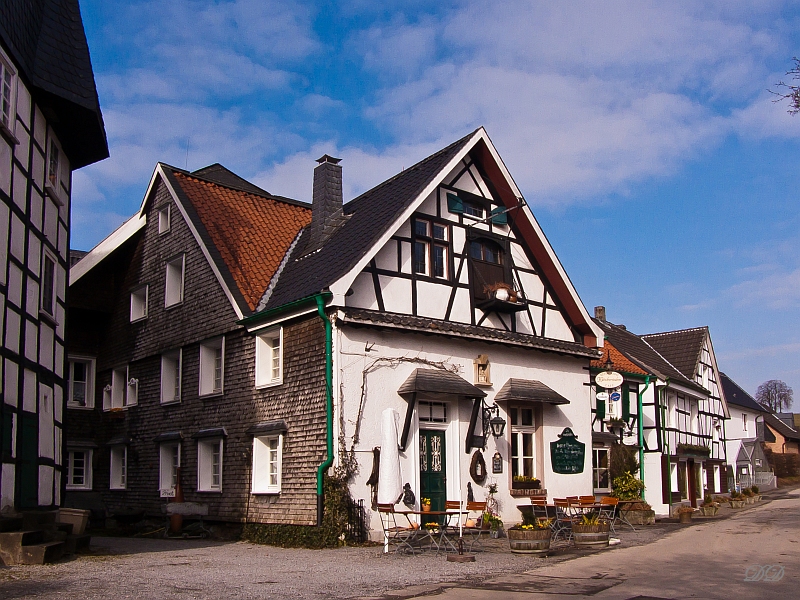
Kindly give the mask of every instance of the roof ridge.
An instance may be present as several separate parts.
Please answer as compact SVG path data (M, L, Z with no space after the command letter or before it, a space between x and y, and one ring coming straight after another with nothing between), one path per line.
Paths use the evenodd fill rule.
M651 337L664 336L672 334L682 333L686 332L703 330L708 331L708 325L703 325L705 326L700 326L675 330L658 332L654 333L642 334L638 337L646 338L644 337Z

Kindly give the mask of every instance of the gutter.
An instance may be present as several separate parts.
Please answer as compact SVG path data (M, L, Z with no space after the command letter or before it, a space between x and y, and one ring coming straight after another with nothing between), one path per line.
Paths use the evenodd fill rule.
M638 427L639 462L640 479L644 485L645 479L644 452L643 425L643 396L649 387L651 379L650 375L645 376L645 386L643 390L637 394L637 409L638 417L637 421ZM645 490L643 486L641 493L642 500L645 500Z
M322 319L325 329L325 385L326 407L326 459L317 467L317 526L322 526L324 511L324 491L323 482L324 472L333 464L333 434L332 395L332 328L331 321L324 311L326 299L324 294L315 295L318 316ZM332 296L328 293L328 299Z

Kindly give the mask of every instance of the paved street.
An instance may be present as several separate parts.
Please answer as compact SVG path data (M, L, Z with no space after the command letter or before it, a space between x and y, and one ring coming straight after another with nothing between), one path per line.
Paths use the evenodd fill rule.
M557 599L589 597L605 600L703 598L794 598L800 582L800 489L761 506L746 509L730 518L687 527L665 525L620 532L621 546L583 556L564 550L545 560L508 553L506 540L498 540L472 564L449 563L432 553L418 556L383 556L376 547L316 551L259 546L254 544L119 538L94 538L91 554L44 567L0 567L0 599L23 598L95 599L156 598L220 598L231 599L282 598L364 598L399 599L434 596L438 599ZM786 571L779 582L743 582L751 565L781 565Z

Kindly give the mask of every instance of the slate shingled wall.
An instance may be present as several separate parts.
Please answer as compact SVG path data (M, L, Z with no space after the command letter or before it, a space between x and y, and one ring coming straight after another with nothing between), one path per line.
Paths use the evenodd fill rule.
M284 384L260 390L255 389L255 339L237 325L235 313L179 211L173 203L170 232L159 236L157 210L172 199L162 183L148 212L147 225L126 254L131 260L116 266L115 277L119 279L108 314L97 313L92 291L109 279L109 273L100 268L86 275L86 281L71 290L71 314L75 333L68 344L70 353L97 356L95 410L67 410L67 440L92 440L99 446L94 452L93 492L68 491L68 504L77 505L99 495L107 513L142 509L158 515L164 502L159 496L159 449L153 438L162 433L180 431L184 437L181 450L182 484L186 501L209 503L209 520L310 524L316 523L316 468L325 456L324 369L324 327L316 315L284 325ZM245 432L258 422L284 418L289 428L284 440L281 495L250 495L253 437ZM221 492L197 492L197 442L191 437L200 429L225 427ZM225 334L224 394L202 399L198 394L200 343ZM129 364L129 376L139 379L138 404L117 414L102 412L102 389L111 382L112 368ZM181 403L160 405L161 352L180 348L183 353ZM164 309L165 262L183 251L186 255L184 303ZM109 490L110 452L106 442L119 436L132 439L128 449L128 484L126 490ZM148 318L136 323L129 323L131 288L149 282Z

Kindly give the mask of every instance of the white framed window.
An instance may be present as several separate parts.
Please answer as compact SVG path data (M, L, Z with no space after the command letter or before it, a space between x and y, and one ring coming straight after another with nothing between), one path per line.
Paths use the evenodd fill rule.
M131 292L130 307L130 321L132 322L146 318L148 313L149 286L145 284L136 288Z
M609 492L611 488L609 470L609 448L593 448L593 488L595 493L604 493Z
M92 489L92 449L68 450L67 471L67 478L66 489L87 490Z
M56 299L55 283L56 279L56 267L58 263L46 248L42 254L41 282L40 283L40 304L41 310L52 318L54 318L56 313L56 309L55 305Z
M183 254L166 262L165 306L166 308L183 302L184 286L185 256Z
M160 400L162 404L181 402L182 357L182 351L181 349L163 354L161 360L161 393Z
M94 408L94 403L95 359L87 357L68 356L68 391L67 406L73 408Z
M535 466L535 437L536 433L534 408L530 407L510 407L511 437L511 454L512 478L521 476L528 477L536 477Z
M14 127L16 95L16 72L4 52L0 48L0 127L9 133L13 135Z
M158 210L158 230L159 234L167 233L170 229L170 213L171 209L169 204L166 205Z
M159 447L159 487L162 492L166 490L174 490L177 484L178 470L181 465L181 442L175 442L173 443L162 443Z
M220 438L217 439L198 440L198 464L197 487L197 491L205 491L218 492L222 490L222 471L223 449L223 440Z
M256 494L276 494L281 492L281 475L282 457L283 435L274 435L270 436L260 436L254 437L253 448L253 459L251 493Z
M103 410L118 409L138 404L138 380L129 376L129 370L127 366L117 368L112 371L112 384L106 385L103 391Z
M438 423L447 423L447 403L441 402L420 401L418 404L418 418L419 422Z
M203 396L208 395L222 394L224 382L224 337L204 342L200 347L199 395Z
M282 370L283 328L256 336L256 356L255 383L256 387L265 387L282 383Z
M110 451L110 489L115 490L123 490L127 488L127 446L122 445L118 446L113 446Z
M742 413L742 426L743 432L747 433L748 431L748 420L747 415L746 413Z

